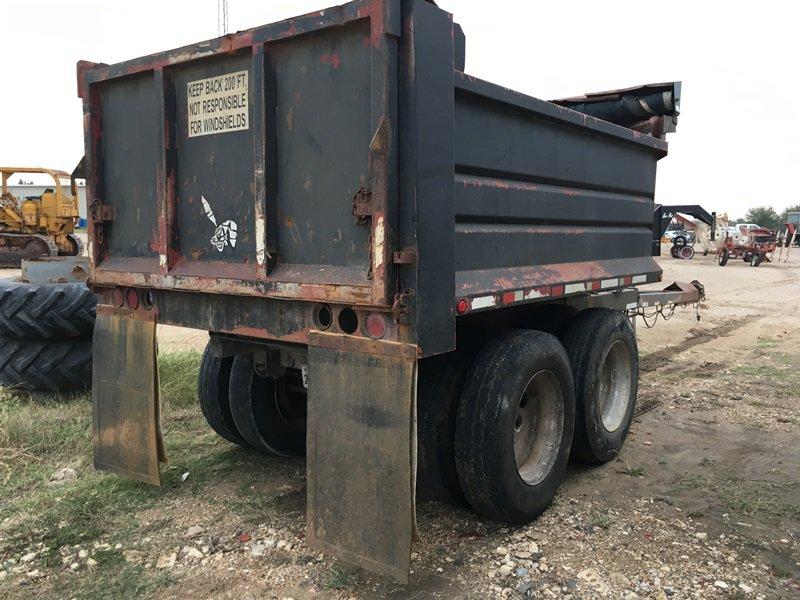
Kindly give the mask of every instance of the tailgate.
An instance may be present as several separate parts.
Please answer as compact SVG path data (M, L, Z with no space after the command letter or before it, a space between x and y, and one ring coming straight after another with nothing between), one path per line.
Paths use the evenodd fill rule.
M91 196L90 238L95 283L341 301L359 304L388 304L391 292L386 268L389 249L384 241L395 216L396 183L388 166L395 159L396 66L399 2L357 2L173 51L110 66L87 63L79 64L79 85L84 104L88 180Z

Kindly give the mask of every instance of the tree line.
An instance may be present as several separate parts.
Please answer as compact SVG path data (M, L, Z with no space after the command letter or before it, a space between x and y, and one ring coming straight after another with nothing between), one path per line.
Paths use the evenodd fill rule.
M779 214L774 208L767 206L754 207L748 210L744 218L737 219L729 221L732 223L754 223L769 229L778 229L786 223L787 219L787 213L794 212L800 212L800 204L789 207Z

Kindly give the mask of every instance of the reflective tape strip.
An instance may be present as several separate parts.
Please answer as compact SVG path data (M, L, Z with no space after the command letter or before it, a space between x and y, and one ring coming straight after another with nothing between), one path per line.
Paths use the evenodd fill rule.
M533 288L525 293L524 297L526 300L530 299L541 298L546 297L550 295L549 289L543 288Z
M619 285L619 279L609 279L605 280L601 280L601 287L602 289L606 289L616 287L620 286Z
M495 297L490 295L491 296L484 296L473 299L471 303L471 309L476 310L495 306L496 302Z
M536 287L503 292L497 296L493 295L480 296L471 300L470 310L477 310L502 306L506 306L537 299L589 292L595 292L600 290L616 288L622 286L640 283L644 283L648 280L646 275L636 275L618 278L606 279L601 280L597 279L560 285ZM626 307L634 308L639 305L635 303ZM653 303L644 303L643 306L649 306Z
M564 286L564 294L568 294L586 291L586 283L571 283L573 284L568 284Z

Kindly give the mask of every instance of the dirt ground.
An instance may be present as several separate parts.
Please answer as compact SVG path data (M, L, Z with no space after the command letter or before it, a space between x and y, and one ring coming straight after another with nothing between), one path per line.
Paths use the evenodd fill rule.
M37 494L42 485L53 492L36 504L15 502L0 514L0 598L48 597L269 598L578 598L799 598L800 590L800 254L792 265L767 264L755 269L739 261L720 269L712 257L697 256L692 261L661 259L665 281L698 279L706 286L707 298L698 323L693 309L682 310L648 330L639 319L641 371L637 416L619 459L597 468L574 464L552 507L526 527L508 527L476 518L470 512L444 504L421 502L417 510L421 540L415 544L410 585L398 586L310 552L304 544L304 461L267 459L224 442L208 432L192 403L190 383L186 388L186 404L167 400L164 428L172 463L165 473L165 486L156 492L94 472L85 442L75 442L77 458L42 458L41 479L18 485L17 494ZM206 334L163 327L159 334L162 352L202 348ZM50 526L63 531L82 525L93 530L92 535L56 536L27 513L48 509L63 511ZM74 469L74 480L61 485L46 474L66 466ZM74 419L89 434L89 410L77 406ZM10 482L24 468L8 458Z

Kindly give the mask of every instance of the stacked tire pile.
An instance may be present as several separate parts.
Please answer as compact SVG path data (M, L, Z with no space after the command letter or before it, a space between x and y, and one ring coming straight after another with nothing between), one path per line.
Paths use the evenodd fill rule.
M680 235L673 238L673 244L670 250L671 257L678 259L689 260L693 258L695 253L694 248L688 244L688 239L684 236Z
M95 319L96 299L84 283L32 283L10 280L0 280L0 385L12 389L53 392L82 390L91 387L92 336Z

